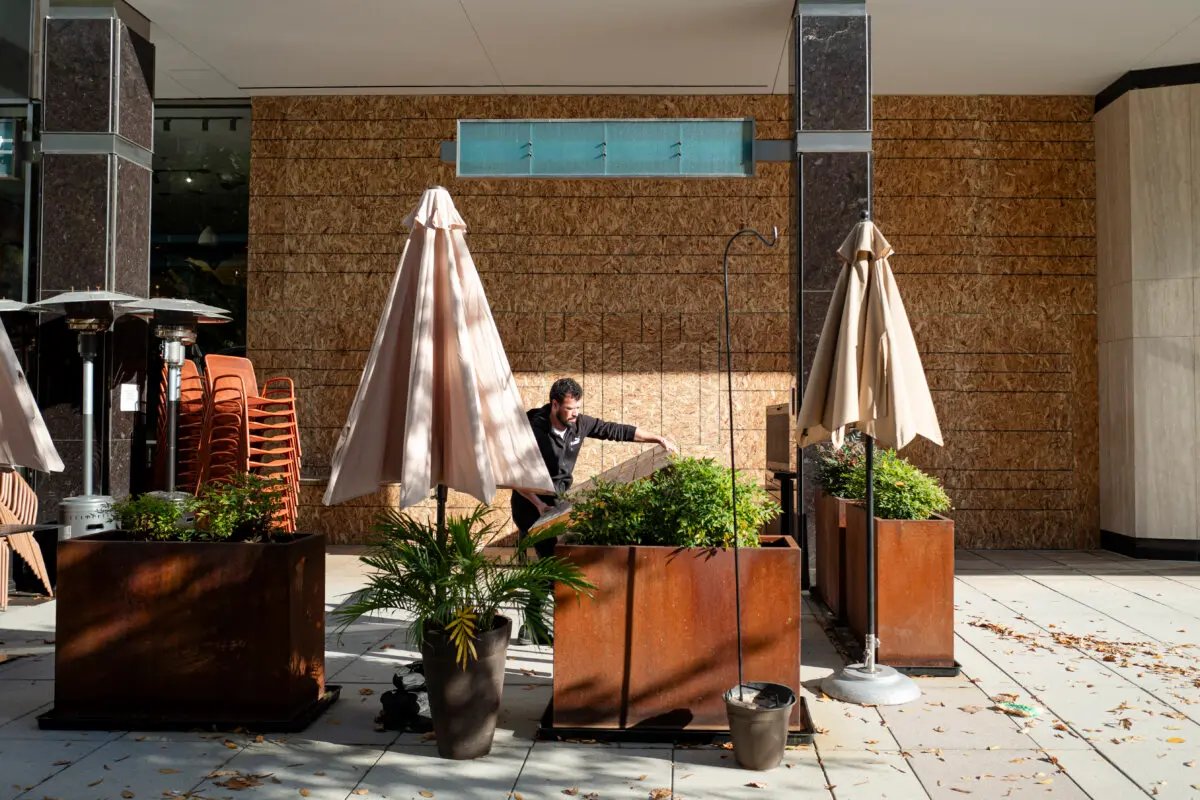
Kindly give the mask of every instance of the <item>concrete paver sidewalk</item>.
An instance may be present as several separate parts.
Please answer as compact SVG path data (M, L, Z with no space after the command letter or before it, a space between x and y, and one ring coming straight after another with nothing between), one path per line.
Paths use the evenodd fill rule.
M39 731L35 719L53 700L53 602L12 607L0 617L0 655L23 656L0 664L0 800L105 800L109 798L403 798L650 798L768 798L951 798L1052 797L1073 798L1200 797L1200 674L1197 670L1200 636L1200 564L1133 561L1106 552L960 552L956 585L958 678L921 679L923 699L899 709L847 706L819 695L819 681L842 663L812 604L804 617L802 688L821 732L814 746L788 751L785 766L765 774L741 771L727 749L534 742L534 731L550 697L552 658L549 649L512 646L497 744L489 757L471 762L446 762L422 736L375 730L374 717L395 669L416 657L400 619L367 620L327 639L328 680L344 686L340 701L303 733L289 736L185 733ZM327 583L329 608L361 583L361 565L351 556L330 554ZM1035 720L1010 717L992 708L1002 694L1045 709Z

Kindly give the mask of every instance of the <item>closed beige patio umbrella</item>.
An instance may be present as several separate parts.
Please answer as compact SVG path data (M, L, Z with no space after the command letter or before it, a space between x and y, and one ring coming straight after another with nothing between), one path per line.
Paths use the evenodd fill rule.
M471 495L482 503L490 503L498 487L554 493L552 482L539 451L464 235L466 226L444 187L426 189L416 209L404 221L410 232L353 404L332 458L332 473L322 502L331 505L376 491L381 484L400 482L400 508L410 507L428 497L433 486L438 488L439 525L443 519L446 487Z
M869 220L858 223L838 251L843 264L831 301L804 395L797 426L801 432L799 444L804 446L832 439L839 444L847 426L852 425L887 448L901 449L920 435L941 446L942 436L916 344L889 262L892 248L875 225Z
M889 262L892 248L875 225L866 218L855 227L837 253L844 263L830 303L798 418L799 444L805 446L828 440L840 444L848 426L853 425L866 436L867 627L863 664L849 665L823 682L825 693L848 702L878 705L904 704L921 697L915 682L891 668L875 664L877 599L876 588L873 463L875 440L890 448L900 449L920 435L941 446L942 436L914 338Z
M25 467L44 472L61 472L65 468L47 429L5 328L0 321L0 464Z

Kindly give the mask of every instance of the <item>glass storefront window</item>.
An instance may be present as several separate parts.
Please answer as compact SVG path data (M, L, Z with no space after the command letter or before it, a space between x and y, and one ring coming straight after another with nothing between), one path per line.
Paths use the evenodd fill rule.
M188 106L162 105L156 106L151 242L151 295L187 298L231 311L232 323L201 326L197 346L202 353L242 354L245 345L247 244L249 203L250 110L248 106Z
M7 101L31 98L33 26L35 0L3 0L0 4L0 99Z

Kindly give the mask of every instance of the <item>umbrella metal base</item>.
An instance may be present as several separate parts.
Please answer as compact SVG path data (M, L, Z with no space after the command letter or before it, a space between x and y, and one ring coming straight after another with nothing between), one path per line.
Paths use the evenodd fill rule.
M890 667L878 665L871 671L863 664L853 664L845 667L839 672L825 679L822 684L823 691L831 697L846 702L862 705L901 705L921 698L921 692L915 681Z

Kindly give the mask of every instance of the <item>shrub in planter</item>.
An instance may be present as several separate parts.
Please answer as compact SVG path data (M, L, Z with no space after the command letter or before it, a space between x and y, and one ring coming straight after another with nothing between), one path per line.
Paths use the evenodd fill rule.
M848 502L862 498L858 488L850 485L856 469L861 468L865 458L865 447L861 434L856 431L849 431L840 447L826 442L817 447L815 476L819 487L814 502L816 590L837 619L843 617L846 610L845 541L846 509Z
M732 471L709 459L676 458L665 468L644 478L624 484L598 483L574 503L571 523L574 543L590 545L637 545L683 547L731 547L733 542ZM780 508L765 490L748 476L739 472L737 496L738 543L740 547L758 547L761 528L780 514Z
M877 619L880 661L893 666L950 668L954 667L953 598L954 564L954 538L953 521L939 515L951 509L951 501L938 481L890 450L877 451L874 473L874 504L876 536L876 563ZM851 629L860 637L865 634L867 610L866 555L866 509L859 503L848 508L846 534L848 615ZM865 463L850 478L851 490L866 492Z
M557 728L727 730L724 692L738 683L734 581L732 471L710 460L675 458L658 472L627 484L600 484L578 496L572 509L571 534L559 546L557 554L579 565L587 579L598 587L593 603L574 603L561 589L556 597L553 722ZM763 525L780 512L774 500L747 475L739 474L737 515L742 599L742 620L746 678L799 687L800 648L800 552L792 538L759 536Z
M448 518L442 534L433 525L396 511L381 518L368 553L360 559L375 572L368 577L368 585L354 594L334 615L343 630L357 619L380 610L402 610L414 616L409 634L420 646L439 756L455 759L477 758L490 752L502 694L507 647L511 634L511 621L499 614L503 605L520 607L528 630L540 640L548 636L547 600L556 589L576 595L594 589L575 565L557 557L527 563L523 553L541 541L563 534L562 526L553 526L518 543L516 560L502 563L484 552L484 544L496 536L495 526L485 522L483 506L467 517Z
M924 520L951 509L951 501L939 482L900 456L892 449L876 451L873 476L875 516L882 519L903 520ZM846 477L847 498L860 500L866 497L866 466L865 459L853 468Z
M300 730L336 696L324 685L324 536L284 533L274 522L283 502L275 481L243 475L203 487L198 498L178 504L150 496L126 498L112 505L119 528L59 542L55 708L39 720L44 728L190 729L196 727L244 727L267 731ZM183 510L196 513L196 523L187 526L180 521Z

